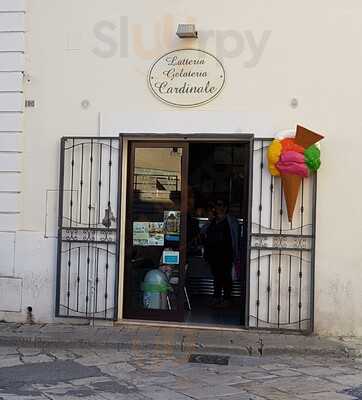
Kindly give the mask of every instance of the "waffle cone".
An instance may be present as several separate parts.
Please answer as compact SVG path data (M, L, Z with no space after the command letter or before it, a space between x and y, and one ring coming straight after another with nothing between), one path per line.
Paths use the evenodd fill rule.
M301 176L293 175L281 174L284 195L287 208L288 218L289 222L292 222L294 212L299 193L300 189L301 183L303 179Z
M298 125L297 127L295 139L295 143L301 146L305 149L318 142L324 138L324 136L323 136Z

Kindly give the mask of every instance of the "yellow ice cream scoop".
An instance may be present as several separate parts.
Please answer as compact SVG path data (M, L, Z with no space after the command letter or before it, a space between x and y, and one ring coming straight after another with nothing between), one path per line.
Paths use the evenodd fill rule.
M276 164L279 160L280 156L282 152L282 145L280 141L276 139L275 138L268 148L268 167L271 174L271 175L275 176L279 176L280 174L277 168L276 169Z

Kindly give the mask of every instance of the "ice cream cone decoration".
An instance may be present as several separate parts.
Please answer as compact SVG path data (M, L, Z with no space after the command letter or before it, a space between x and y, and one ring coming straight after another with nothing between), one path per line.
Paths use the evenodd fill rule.
M282 180L282 184L284 196L287 208L288 218L289 222L292 222L294 212L303 178L307 178L311 173L317 171L320 166L320 151L315 144L324 138L323 136L298 125L296 131L295 136L288 135L288 138L281 135L274 140L269 147L268 152L269 171L274 176L280 176Z

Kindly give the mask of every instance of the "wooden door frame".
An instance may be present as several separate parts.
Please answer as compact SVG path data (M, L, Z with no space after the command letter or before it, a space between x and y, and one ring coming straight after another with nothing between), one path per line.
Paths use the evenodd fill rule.
M134 193L134 180L135 150L138 148L182 148L181 173L181 219L180 246L179 250L180 254L180 262L179 266L180 270L179 281L181 286L184 278L186 258L187 242L186 236L187 232L186 226L187 222L188 174L188 143L180 141L155 141L129 140L128 145L128 152L127 185L126 210L125 250L124 259L124 285L123 302L124 306L123 313L127 319L136 319L166 321L171 321L184 322L184 293L181 287L178 288L177 301L177 308L175 311L161 310L136 310L132 308L132 292L128 290L129 284L129 275L128 271L133 247L132 242L132 216Z
M247 231L245 244L246 254L245 262L246 262L244 285L245 295L245 303L242 307L241 311L244 321L241 321L240 329L249 328L249 318L250 284L250 256L251 252L250 245L250 240L252 217L253 169L253 160L254 134L248 133L190 133L186 134L180 133L160 133L139 132L135 133L120 133L120 139L125 141L123 166L128 166L124 170L123 182L128 186L128 181L129 155L128 146L130 142L156 142L160 143L173 141L190 143L195 142L236 142L247 143L249 147L249 181L247 187L249 205L247 213L247 218L245 226ZM125 273L125 257L122 253L119 261L122 268L120 275L119 308L119 322L123 321L132 323L132 319L126 318L125 313L124 294L126 285L124 277ZM144 320L146 324L159 323L163 324L163 321L155 320ZM199 325L182 323L177 326L192 327L196 327ZM199 326L203 328L213 328L213 326L201 325ZM124 249L125 239L125 234L122 240ZM123 210L126 210L126 205L122 204ZM225 327L225 329L234 329L236 328ZM143 323L139 319L136 323ZM222 329L218 325L215 329ZM124 220L122 229L124 228Z

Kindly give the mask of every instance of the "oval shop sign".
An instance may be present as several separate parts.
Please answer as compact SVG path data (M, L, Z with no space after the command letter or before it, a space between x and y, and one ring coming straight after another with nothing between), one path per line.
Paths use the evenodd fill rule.
M220 61L214 56L204 51L195 49L179 49L166 54L159 58L151 67L148 77L149 85L154 95L160 100L174 106L183 107L195 107L206 103L214 99L220 92L224 86L225 80L225 73L224 68Z

